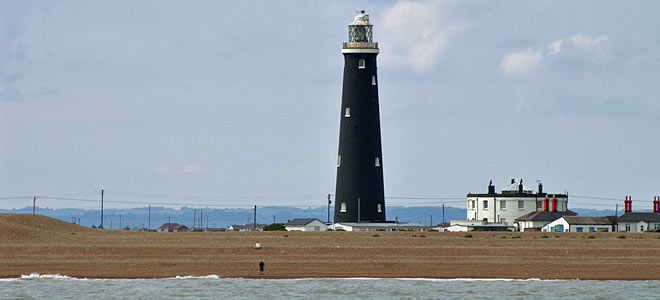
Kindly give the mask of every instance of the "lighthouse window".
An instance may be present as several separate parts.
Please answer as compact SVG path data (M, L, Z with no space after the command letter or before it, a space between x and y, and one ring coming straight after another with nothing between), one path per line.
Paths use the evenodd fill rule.
M345 117L347 118L351 117L351 111L350 107L347 107L345 110Z
M376 85L376 76L372 76L371 79L372 77L372 82L371 83L372 85Z
M380 167L381 166L380 162L380 158L379 157L375 157L375 165L376 167Z
M341 154L338 155L337 163L337 167L340 167L341 165Z
M382 208L381 204L377 204L377 212L381 213L382 212Z
M359 62L359 69L364 69L365 67L365 61L364 59L360 59Z
M346 212L346 204L347 203L343 202L341 204L340 212Z

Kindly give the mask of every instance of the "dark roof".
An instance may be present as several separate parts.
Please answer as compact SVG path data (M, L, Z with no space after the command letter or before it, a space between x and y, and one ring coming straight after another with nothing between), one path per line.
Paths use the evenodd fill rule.
M611 225L616 224L616 220L612 218L608 217L581 216L564 216L564 218L568 224L573 225Z
M515 221L553 221L560 218L564 216L574 216L577 214L569 210L561 212L543 211L534 211L515 219Z
M628 212L618 218L618 222L638 222L642 221L649 222L660 222L660 213L652 212Z
M517 193L495 193L491 194L485 193L468 193L467 196L468 198L475 197L490 197L499 198L497 197L506 198L538 198L538 200L542 200L547 197L551 199L552 198L556 198L561 199L568 198L568 194L559 194L537 193L533 194Z
M187 230L188 228L187 226L176 223L166 223L157 228L160 230L164 230L171 231L175 230L179 231L183 230Z
M303 226L308 224L315 220L319 220L316 218L297 218L293 220L292 220L285 224L285 225L294 226ZM321 222L320 219L319 222Z

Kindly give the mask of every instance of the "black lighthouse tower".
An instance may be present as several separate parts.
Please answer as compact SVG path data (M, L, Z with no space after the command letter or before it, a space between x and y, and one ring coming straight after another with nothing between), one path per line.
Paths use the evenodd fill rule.
M343 43L342 52L345 62L344 67L339 146L337 162L337 175L335 199L335 222L386 222L384 194L382 149L380 127L377 70L376 58L379 52L378 44L373 42L373 25L369 23L369 15L362 11L349 26L349 42Z

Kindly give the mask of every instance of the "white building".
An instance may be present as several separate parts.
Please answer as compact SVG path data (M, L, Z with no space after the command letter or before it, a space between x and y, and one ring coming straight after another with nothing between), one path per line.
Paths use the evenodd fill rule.
M482 220L450 220L450 226L444 229L444 231L451 232L456 232L479 231L514 231L515 227L499 223L488 223Z
M327 225L319 220L315 218L298 218L293 220L292 220L285 224L285 227L287 231L327 231Z
M333 224L334 230L355 231L427 231L428 227L424 225L415 223L356 223L342 222Z
M531 212L544 210L542 211L562 212L567 211L568 194L548 194L543 192L542 188L542 184L539 183L537 192L535 193L530 189L523 185L522 179L516 181L512 179L511 184L505 187L499 194L495 192L495 187L491 182L488 187L488 193L482 194L475 194L469 193L467 196L467 220L482 220L488 223L500 223L509 226L513 226L516 219Z
M542 227L542 232L613 232L616 228L616 221L615 217L603 217L581 216L564 216Z
M534 211L522 216L515 219L518 230L522 232L527 231L540 231L543 226L564 216L573 216L577 214L573 212L569 210L563 212L541 211Z
M653 201L653 212L632 212L632 200L630 196L627 196L625 202L625 212L622 216L618 217L618 230L621 232L633 232L656 231L660 231L660 197L656 196Z

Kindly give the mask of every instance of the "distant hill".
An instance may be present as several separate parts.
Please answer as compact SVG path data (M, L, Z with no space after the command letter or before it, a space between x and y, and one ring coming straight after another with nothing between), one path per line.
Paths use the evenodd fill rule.
M283 223L295 218L317 218L322 221L327 221L328 215L327 207L258 207L257 212L257 223L268 224L279 221ZM443 214L442 207L434 206L387 206L387 212L388 220L394 221L418 223L425 225L436 224L443 222ZM254 210L242 208L225 208L221 209L203 208L203 227L220 228L225 228L233 224L244 224L253 222ZM127 226L131 228L148 228L149 215L147 206L130 209L104 209L104 227L116 229ZM89 227L100 225L100 210L37 208L37 214L52 217L66 222L78 224ZM151 229L155 229L169 220L173 223L177 223L192 227L194 207L184 207L180 209L161 207L151 207ZM448 222L453 219L466 219L466 209L446 206L444 213L444 221ZM580 216L603 216L614 215L614 210L572 209ZM0 210L0 213L32 213L32 206L20 209ZM200 209L198 208L194 219L199 227L199 219ZM332 219L334 211L331 206L330 215ZM619 211L619 216L624 212Z

